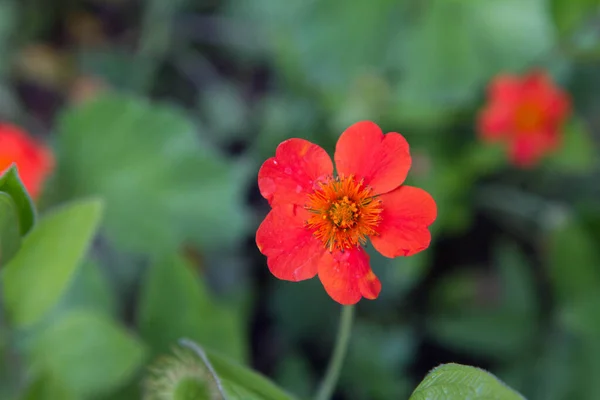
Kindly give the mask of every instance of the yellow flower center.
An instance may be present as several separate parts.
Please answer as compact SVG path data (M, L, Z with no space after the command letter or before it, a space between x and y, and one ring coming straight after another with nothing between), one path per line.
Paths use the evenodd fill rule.
M321 182L318 189L310 195L306 208L313 214L306 222L307 228L313 231L313 235L322 241L329 251L349 249L360 244L364 244L369 236L377 235L376 229L381 220L382 205L380 200L373 196L372 189L363 184L363 180L356 181L353 176L333 178L326 182Z

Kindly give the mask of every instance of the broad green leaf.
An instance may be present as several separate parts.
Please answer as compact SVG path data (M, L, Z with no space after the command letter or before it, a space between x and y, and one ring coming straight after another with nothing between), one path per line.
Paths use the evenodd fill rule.
M117 307L115 295L112 290L106 277L101 270L101 266L92 260L85 260L81 266L75 273L71 283L54 311L58 313L76 309L84 309L104 314L108 316L115 316Z
M80 399L76 396L59 380L47 374L45 375L41 375L31 382L26 389L24 394L19 400L54 400L58 399L65 400L78 400Z
M458 0L458 2L467 4L470 20L468 27L472 35L470 40L478 49L478 53L486 69L486 79L504 71L521 71L539 62L541 57L550 55L556 43L553 24L547 10L547 0L504 0L484 1Z
M244 361L246 354L246 348L243 322L235 312L225 305L219 304L210 294L205 286L194 273L190 264L180 257L169 257L153 264L150 268L142 284L138 315L138 323L141 335L156 353L165 353L181 338L190 338L206 348L218 350L238 360Z
M565 35L572 34L577 27L588 18L593 15L598 11L600 5L600 1L596 0L550 0L550 7L552 16L555 24L560 34Z
M223 355L213 351L207 350L207 354L210 361L218 375L229 390L227 390L239 395L252 393L255 397L240 397L246 399L277 400L291 400L294 398L288 394L265 377L250 369L239 364ZM237 386L243 389L240 391L236 391ZM228 385L232 383L235 385Z
M399 95L404 100L448 108L471 102L490 78L503 71L519 70L528 66L551 51L554 42L552 26L545 9L545 2L541 0L499 0L489 1L435 0L423 7L423 15L415 20L414 31L409 40L410 45L405 55L407 61L405 78L400 87Z
M100 194L106 201L105 231L114 244L122 249L158 254L165 254L178 250L185 241L205 246L220 246L244 234L245 216L242 191L243 187L238 180L233 164L227 162L214 150L200 143L195 127L181 111L164 106L156 106L138 98L111 94L86 103L81 106L68 110L62 117L58 128L59 178L64 194L70 196Z
M78 63L82 76L100 77L112 87L116 87L134 92L138 92L146 87L147 85L155 64L153 60L146 59L130 52L118 51L115 50L111 51L95 50L89 47L84 47L78 53Z
M462 1L434 0L429 4L424 13L418 21L412 35L407 53L406 78L401 89L401 98L407 98L418 99L420 104L432 99L449 102L458 100L463 101L475 93L475 89L482 80L485 72L473 41L470 30L469 3ZM439 63L444 59L443 66ZM452 14L452 18L447 17Z
M563 224L552 231L546 244L548 274L554 290L561 302L574 301L582 297L587 297L592 294L596 294L600 283L600 274L598 270L600 263L600 254L594 241L590 235L578 221L572 220L567 223Z
M222 383L224 391L227 396L227 400L264 400L265 398L254 393L246 389L242 386L240 386L233 382L226 380L225 379Z
M557 150L546 162L556 168L567 171L580 172L584 172L590 170L593 166L597 157L597 149L591 134L583 121L574 119L565 125L563 135L563 143Z
M142 343L109 318L100 314L82 311L74 311L66 314L53 325L49 327L36 338L32 344L29 355L32 365L39 370L47 371L58 378L73 392L82 396L96 395L114 390L129 381L141 366L145 358L145 349Z
M32 201L21 181L18 175L17 167L14 165L4 173L0 178L0 192L3 192L9 195L13 200L17 211L19 227L21 235L25 235L34 225L36 216L34 206Z
M19 221L15 204L11 196L0 191L0 266L9 261L19 249L21 242L21 236L19 226Z
M230 7L233 16L254 22L261 28L268 51L273 53L281 71L292 81L305 82L326 93L335 93L350 86L354 78L363 72L381 68L386 57L389 44L395 39L394 33L401 29L404 16L402 10L407 8L405 1L375 0L371 2L358 2L352 7L346 7L346 2L342 0L327 0L316 2L308 2L301 0L289 0L285 4L271 0L258 0L253 2L237 1L231 2ZM394 21L386 25L385 21Z
M43 218L36 227L24 240L20 250L3 269L0 276L4 289L4 298L8 315L15 326L22 327L32 325L41 319L49 310L53 308L67 289L78 266L85 255L98 226L102 210L102 203L96 199L75 202L54 211Z
M442 365L432 370L417 387L409 399L412 400L521 400L525 400L521 395L507 386L493 375L479 368L452 363Z

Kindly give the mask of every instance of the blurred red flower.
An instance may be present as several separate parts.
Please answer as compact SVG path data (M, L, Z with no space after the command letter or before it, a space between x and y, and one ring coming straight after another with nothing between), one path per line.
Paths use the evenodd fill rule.
M436 220L437 208L432 197L422 189L402 185L412 164L407 141L398 133L384 134L374 122L364 121L350 126L338 139L334 157L338 175L333 175L333 164L329 156L321 147L302 139L289 139L279 145L274 156L263 164L257 177L261 195L268 200L272 209L257 230L256 240L259 250L266 256L269 269L279 279L294 281L309 279L318 275L327 293L340 304L354 304L362 298L374 299L380 294L381 284L371 269L368 255L362 247L369 237L374 248L387 257L410 256L427 248L432 240L428 227Z
M509 149L509 157L514 164L521 167L529 167L535 164L546 154L554 150L560 145L562 124L570 111L570 101L568 95L554 84L549 76L543 71L535 70L522 77L510 75L499 75L490 84L488 90L488 103L479 115L478 130L482 139L489 142L503 141L507 142Z
M18 127L8 124L0 124L0 174L4 173L13 163L16 163L18 172L21 179L28 192L33 199L37 199L40 193L43 183L52 171L54 164L54 159L50 150L42 144L38 142Z

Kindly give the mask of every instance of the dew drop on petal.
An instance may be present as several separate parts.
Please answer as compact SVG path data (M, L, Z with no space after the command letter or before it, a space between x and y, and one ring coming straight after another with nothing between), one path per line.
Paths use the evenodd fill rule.
M286 167L284 170L285 173L289 175L293 174L292 173L292 169L290 167Z
M301 193L302 191L302 187L301 185L297 185L295 190L297 194L298 193Z

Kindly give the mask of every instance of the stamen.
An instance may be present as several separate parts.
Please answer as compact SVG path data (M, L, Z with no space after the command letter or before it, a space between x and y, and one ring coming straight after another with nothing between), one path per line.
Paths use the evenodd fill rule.
M306 209L314 214L307 222L307 228L313 230L313 235L321 240L329 251L349 249L360 244L365 244L368 237L377 234L376 229L381 219L382 206L381 201L372 195L372 189L364 185L363 180L357 181L353 176L333 178L326 182L320 182L319 187L310 197Z

